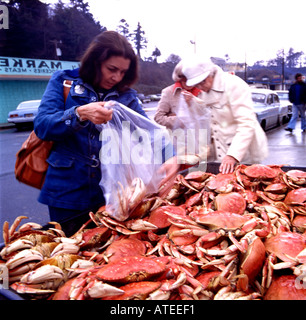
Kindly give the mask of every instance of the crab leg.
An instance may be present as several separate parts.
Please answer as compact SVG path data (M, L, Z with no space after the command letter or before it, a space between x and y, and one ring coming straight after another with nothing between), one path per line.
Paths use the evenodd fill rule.
M20 216L18 217L17 217L9 230L9 237L11 237L12 236L19 225L22 219L28 219L28 217L26 216Z

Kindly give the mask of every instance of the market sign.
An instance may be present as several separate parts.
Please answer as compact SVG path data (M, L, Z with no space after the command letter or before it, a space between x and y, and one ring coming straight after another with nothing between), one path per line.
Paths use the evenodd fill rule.
M33 59L10 57L4 57L0 56L0 77L14 77L18 76L23 78L28 77L33 78L37 77L38 78L45 77L49 78L56 70L74 69L79 67L79 62L62 61L58 60Z

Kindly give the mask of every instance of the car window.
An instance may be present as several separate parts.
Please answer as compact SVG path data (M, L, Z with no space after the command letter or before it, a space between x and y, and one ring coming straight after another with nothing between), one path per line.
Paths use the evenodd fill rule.
M37 109L40 103L40 101L26 101L21 103L20 103L17 108L18 109L22 109L33 108L37 107Z
M269 105L273 103L273 95L270 94L267 99L267 104Z
M254 93L253 91L252 96L252 98L253 102L258 103L264 103L265 101L265 95L260 93Z
M277 95L273 94L273 99L274 103L279 103L279 97Z
M278 93L278 96L280 100L289 100L288 93Z

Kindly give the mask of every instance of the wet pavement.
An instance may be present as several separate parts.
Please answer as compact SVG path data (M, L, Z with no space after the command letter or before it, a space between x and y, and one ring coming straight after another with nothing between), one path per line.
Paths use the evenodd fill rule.
M301 124L300 120L297 122L296 129L291 133L283 129L287 126L286 125L267 131L266 134L268 139L269 153L269 157L262 162L265 164L282 164L290 166L302 167L305 168L306 166L306 132L302 132L301 128Z

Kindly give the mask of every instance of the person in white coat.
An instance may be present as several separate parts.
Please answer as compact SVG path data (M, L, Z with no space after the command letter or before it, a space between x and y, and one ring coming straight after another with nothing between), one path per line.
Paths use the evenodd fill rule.
M191 86L195 86L199 89L207 93L205 97L206 106L211 108L211 135L215 161L220 162L220 172L225 173L230 173L234 171L236 165L242 162L247 164L254 163L260 163L268 154L268 148L266 135L258 123L253 107L250 88L242 79L237 76L225 72L219 67L211 62L205 62L194 60L184 64L183 72L187 79L186 85Z

